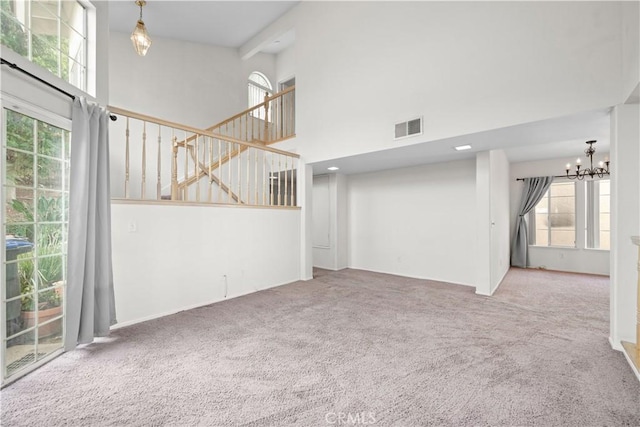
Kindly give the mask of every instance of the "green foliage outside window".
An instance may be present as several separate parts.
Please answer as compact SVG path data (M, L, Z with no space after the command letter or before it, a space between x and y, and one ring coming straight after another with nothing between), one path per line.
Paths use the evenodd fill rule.
M61 35L60 40L60 49L58 49L58 35L34 34L32 31L31 50L31 60L35 63L48 70L57 76L67 81L69 80L69 61L66 55L69 51L69 38ZM24 57L29 57L29 36L27 31L21 23L15 18L14 1L2 0L0 3L1 7L0 26L0 43Z
M25 238L34 244L34 251L18 255L18 269L22 298L22 310L27 311L35 310L35 295L37 291L50 287L63 279L64 265L64 247L65 195L61 175L65 172L64 163L68 157L68 132L14 111L6 110L6 172L8 193L14 193L13 199L7 201L6 230L7 234ZM58 307L61 303L59 289L48 289L38 292L38 309Z
M31 311L35 310L34 293L36 288L45 288L63 279L64 262L63 251L63 236L61 224L46 224L50 221L60 221L62 217L62 199L42 196L37 201L38 216L42 219L43 224L38 224L38 237L33 237L33 228L25 227L26 231L24 236L30 241L36 243L36 250L38 257L38 265L37 274L34 274L34 262L31 254L22 254L18 256L19 262L19 277L21 286L22 302L22 310ZM60 306L60 295L56 289L50 289L39 293L38 297L40 310ZM12 201L13 209L24 215L27 221L34 222L33 208L18 199ZM7 232L12 231L19 235L20 231L20 225L7 225Z

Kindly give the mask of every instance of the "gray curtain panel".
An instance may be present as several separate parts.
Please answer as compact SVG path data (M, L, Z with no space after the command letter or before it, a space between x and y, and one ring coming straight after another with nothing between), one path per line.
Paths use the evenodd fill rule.
M65 350L70 350L81 344L92 342L94 337L107 335L111 325L116 323L112 267L109 159L108 134L108 112L97 105L88 104L84 98L76 98L73 104L70 167L69 222L67 278L66 330Z
M525 219L525 215L536 206L549 188L554 178L552 175L545 177L524 178L524 184L523 193L519 209L511 250L511 266L526 268L529 264L528 237L528 227Z

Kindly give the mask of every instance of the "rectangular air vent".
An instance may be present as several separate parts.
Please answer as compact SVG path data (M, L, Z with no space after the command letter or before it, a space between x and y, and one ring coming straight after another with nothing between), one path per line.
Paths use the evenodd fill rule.
M395 139L400 139L413 136L422 134L422 118L420 117L405 122L397 123L395 126Z

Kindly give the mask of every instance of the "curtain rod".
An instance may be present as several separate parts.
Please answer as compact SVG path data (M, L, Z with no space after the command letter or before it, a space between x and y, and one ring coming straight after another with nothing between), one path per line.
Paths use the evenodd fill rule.
M9 66L12 69L17 70L30 77L51 88L59 92L60 93L65 95L73 100L75 100L76 97L72 94L56 86L41 78L22 68L16 64L8 61L3 58L0 58L1 64ZM109 116L112 121L116 121L117 117L111 113Z
M554 176L554 178L567 178L567 175L556 175L558 176ZM517 178L516 181L523 181L528 178Z

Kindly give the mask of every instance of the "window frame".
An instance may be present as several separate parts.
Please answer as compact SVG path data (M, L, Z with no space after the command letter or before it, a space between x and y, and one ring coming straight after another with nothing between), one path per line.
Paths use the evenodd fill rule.
M45 107L33 104L14 96L4 93L0 93L0 119L4 125L6 110L10 110L30 117L35 120L47 123L58 128L71 132L72 126L71 120ZM28 366L6 377L6 343L7 339L6 328L0 328L0 367L2 371L0 375L0 385L5 386L33 371L60 355L64 352L64 345L32 363ZM0 152L3 172L0 176L0 207L4 211L7 198L7 189L8 185L5 172L6 146L6 127L1 125L0 146ZM66 293L66 273L64 273L64 285L62 285L62 313L61 317L63 326L62 344L64 343L66 331L67 302ZM6 296L6 285L5 270L4 266L0 270L0 292ZM0 223L0 244L5 245L6 233L5 218ZM4 303L0 303L0 316L5 319ZM56 322L58 318L36 325L33 330L37 329L46 323ZM17 336L29 333L25 330L13 335ZM60 222L68 225L68 216ZM39 293L50 288L42 288L35 292ZM68 248L64 248L65 260ZM4 263L6 266L6 255L3 254L5 259ZM37 147L33 148L37 153ZM68 186L66 192L68 198ZM35 199L36 191L33 192ZM35 255L34 259L39 257Z
M95 98L96 94L96 57L97 41L96 8L89 0L74 0L83 10L82 22L83 34L78 33L77 28L69 22L63 20L60 11L61 3L67 0L61 0L58 4L58 13L55 17L58 37L58 42L55 48L58 61L58 69L54 72L33 61L33 40L31 20L31 7L33 0L17 0L23 2L27 21L23 23L18 17L14 17L17 22L24 27L28 38L27 55L23 55L15 51L6 45L2 45L4 58L15 63L22 63L20 66L30 72L72 93L79 91L82 95L88 95ZM66 52L62 52L60 45L60 32L63 27L67 27L69 31L74 32L82 38L81 55L84 59L83 63L79 63ZM70 81L70 67L66 79L61 76L62 59L78 64L83 70L79 78L81 85L77 86ZM21 58L17 60L11 58Z
M556 245L552 244L551 233L552 228L549 224L547 231L547 244L543 245L536 242L536 214L535 210L538 204L532 208L527 215L527 219L529 239L528 246L570 249L574 249L578 248L578 206L577 187L575 181L569 181L564 180L560 181L554 181L545 194L538 203L542 202L546 198L548 207L546 215L547 215L548 223L550 224L551 187L555 184L572 184L574 200L574 243L572 246L560 245Z
M247 80L247 93L248 109L251 109L264 102L264 94L260 100L256 98L253 92L262 91L271 96L274 92L272 84L265 74L258 71L252 71ZM264 109L256 109L251 111L251 116L260 119L265 120L265 112ZM258 76L266 82L270 87L265 86L253 80L252 81L252 76ZM266 121L272 121L267 116ZM269 111L269 116L272 114Z
M585 249L594 250L602 250L609 251L610 249L601 247L600 236L600 217L601 213L600 208L600 182L607 181L610 186L611 181L607 178L597 179L585 182L585 212L586 216L585 233ZM610 221L609 223L609 232L610 230ZM611 197L610 192L608 197Z

